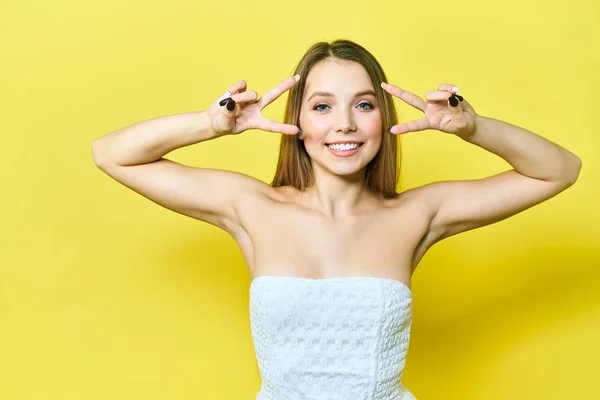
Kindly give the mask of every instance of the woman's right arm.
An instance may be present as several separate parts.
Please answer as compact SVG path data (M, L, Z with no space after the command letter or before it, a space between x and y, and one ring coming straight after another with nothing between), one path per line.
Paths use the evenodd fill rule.
M164 155L177 148L224 136L215 133L208 127L206 111L194 113L187 113L161 117L141 122L114 132L95 140L92 145L93 159L98 168L122 184L157 204L181 214L210 223L234 234L241 226L236 209L238 199L246 198L267 188L266 184L254 178L232 171L191 167L163 158Z
M236 134L252 128L269 130L287 134L295 134L298 128L263 119L259 111L293 85L297 80L289 78L256 101L256 92L246 90L246 81L240 81L230 87L231 98L237 101L231 111L218 103L226 96L219 97L207 111L186 113L160 117L140 122L113 132L97 139L92 144L93 159L98 168L122 184L152 201L175 212L198 219L219 227L234 235L241 227L238 210L242 202L267 192L271 187L260 180L234 171L189 167L164 158L166 154L178 148L217 138L229 134Z

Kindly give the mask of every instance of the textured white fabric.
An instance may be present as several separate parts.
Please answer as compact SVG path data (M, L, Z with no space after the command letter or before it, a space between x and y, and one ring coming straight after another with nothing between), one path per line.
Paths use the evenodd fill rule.
M412 316L412 292L405 284L395 279L374 277L350 277L317 279L282 276L259 276L252 281L250 287L250 315L252 335L262 384L255 400L410 400L416 398L400 383L408 349Z

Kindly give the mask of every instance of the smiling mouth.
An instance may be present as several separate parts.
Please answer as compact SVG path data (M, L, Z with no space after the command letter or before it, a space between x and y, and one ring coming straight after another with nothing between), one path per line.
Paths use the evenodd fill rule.
M331 147L331 144L325 144L325 147L334 155L338 157L347 157L352 156L358 152L362 147L364 143L359 143L358 146L354 143L352 146L346 145Z
M352 143L343 143L339 144L325 143L325 146L333 150L339 151L346 150L350 150L355 149L360 147L365 143L359 142L354 142Z

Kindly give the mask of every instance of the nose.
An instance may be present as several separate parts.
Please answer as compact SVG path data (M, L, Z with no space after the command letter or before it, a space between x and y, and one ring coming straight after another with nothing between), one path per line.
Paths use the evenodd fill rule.
M347 110L345 111L340 111L338 117L336 121L337 126L336 127L336 132L340 132L345 133L352 132L356 130L356 126L353 120L352 112Z

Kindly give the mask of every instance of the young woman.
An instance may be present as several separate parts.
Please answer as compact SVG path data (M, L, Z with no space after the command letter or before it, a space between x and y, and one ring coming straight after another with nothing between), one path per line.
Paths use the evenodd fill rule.
M156 118L123 128L93 141L93 154L96 165L113 178L152 201L174 211L220 227L232 235L244 255L251 276L250 299L251 326L262 383L257 399L410 399L415 397L400 383L409 341L412 310L411 275L428 249L442 239L505 219L556 195L576 182L582 161L566 149L527 130L478 114L453 84L442 83L424 99L390 84L377 60L363 47L346 39L330 43L318 42L306 52L292 76L259 98L256 92L247 89L245 80L235 83L206 110ZM436 129L495 153L515 168L484 179L436 182L397 193L400 152L397 135L427 129ZM249 129L259 129L283 134L275 177L271 185L234 171L187 167L164 158L171 150L227 135L239 134ZM262 118L262 109L289 90L283 124ZM419 120L398 124L392 95L425 113Z

